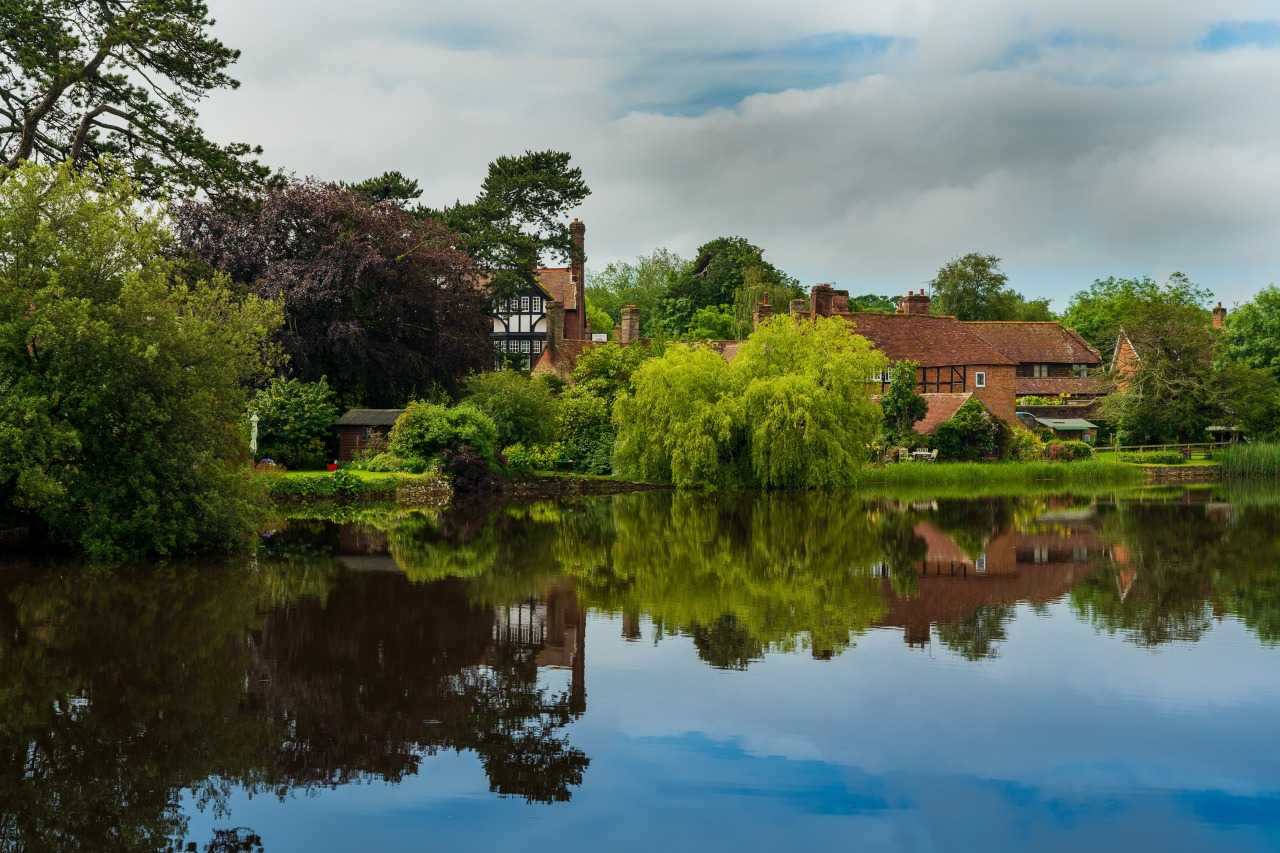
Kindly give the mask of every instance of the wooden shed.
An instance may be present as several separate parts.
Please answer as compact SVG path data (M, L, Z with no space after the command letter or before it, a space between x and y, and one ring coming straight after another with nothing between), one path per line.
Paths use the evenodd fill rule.
M338 431L339 461L351 461L356 453L378 437L385 438L396 421L403 412L403 409L350 409L333 424Z

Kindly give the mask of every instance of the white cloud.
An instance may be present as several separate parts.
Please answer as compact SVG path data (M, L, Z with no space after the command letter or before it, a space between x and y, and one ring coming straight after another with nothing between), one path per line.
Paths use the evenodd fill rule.
M553 147L572 151L595 191L583 209L592 266L666 246L685 253L719 234L742 233L766 248L770 258L806 281L835 280L855 290L897 291L922 282L947 258L971 249L999 253L1017 286L1063 300L1096 275L1185 271L1234 300L1274 278L1280 234L1280 123L1271 102L1280 82L1280 52L1248 47L1209 54L1194 47L1215 20L1257 20L1274 14L1265 3L1041 2L1031 10L1007 0L811 4L658 2L637 5L377 2L357 8L337 0L251 4L214 2L222 38L245 53L236 71L244 86L216 97L204 113L211 133L264 144L269 162L303 174L351 180L394 167L421 179L433 203L472 195L490 158L526 148ZM830 33L878 34L896 39L884 54L795 56L794 50ZM639 111L640 106L716 97L738 82L767 91L731 106L684 117ZM814 67L831 79L812 83Z

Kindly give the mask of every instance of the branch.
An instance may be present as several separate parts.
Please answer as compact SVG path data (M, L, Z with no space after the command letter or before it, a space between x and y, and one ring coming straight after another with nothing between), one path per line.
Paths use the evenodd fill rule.
M69 156L70 161L76 165L80 162L84 144L94 119L108 109L107 105L102 105L85 114L81 120L74 136Z

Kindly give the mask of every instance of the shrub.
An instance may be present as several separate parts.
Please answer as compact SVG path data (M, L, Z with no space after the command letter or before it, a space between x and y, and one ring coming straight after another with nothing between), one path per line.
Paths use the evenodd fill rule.
M328 458L327 443L338 412L334 393L324 378L317 382L305 382L294 379L275 379L255 395L248 409L259 416L259 456L271 458L293 469L321 468Z
M1011 430L1008 452L1010 458L1017 461L1035 461L1043 458L1045 451L1045 443L1041 436L1030 430L1020 427L1016 427Z
M1048 459L1055 461L1068 462L1092 458L1094 454L1093 448L1085 442L1076 440L1062 441L1055 440L1048 444L1046 454Z
M534 444L544 443L552 438L555 413L555 398L546 383L512 370L475 374L466 382L464 399L492 418L496 426L498 446L503 447L517 443Z
M557 442L547 445L538 445L528 446L518 443L506 448L503 453L509 467L514 471L523 472L552 470L556 468L563 456L563 445Z
M1148 451L1122 454L1120 457L1121 461L1130 463L1139 464L1176 465L1186 461L1182 453L1177 450L1161 450L1159 451Z
M619 392L632 390L632 377L641 364L655 355L653 347L647 344L634 344L625 346L613 342L586 349L579 358L574 369L573 378L576 386L603 398L611 404Z
M556 422L556 428L561 450L560 458L569 462L574 470L594 474L607 474L611 472L615 433L610 417L609 404L604 398L576 388L565 393L559 400Z
M469 446L477 455L491 463L496 459L497 428L492 419L473 405L466 403L450 408L440 404L419 402L412 402L397 420L391 431L389 446L390 452L402 458L431 459L447 450L456 451Z
M432 463L419 457L401 457L389 452L383 452L353 461L348 467L357 470L384 473L412 473L417 474L424 473L432 467Z
M881 398L881 406L883 414L884 432L889 442L899 442L901 438L912 433L912 426L926 415L928 406L925 398L916 391L916 382L918 362L910 361L900 361L893 366L890 385Z
M993 417L976 398L972 398L961 406L951 418L938 426L933 437L933 447L938 450L940 459L951 461L974 461L998 455L1001 449L1001 437L1008 432L1007 427L1002 430L1003 424Z

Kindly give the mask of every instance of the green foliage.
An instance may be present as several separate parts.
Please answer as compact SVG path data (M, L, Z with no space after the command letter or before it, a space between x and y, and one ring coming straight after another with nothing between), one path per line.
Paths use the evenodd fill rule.
M657 322L660 304L687 262L668 250L659 248L649 255L638 258L634 263L616 262L610 264L601 271L588 271L586 290L589 305L604 311L610 316L610 330L620 322L622 307L633 303L639 311L640 333L645 338L655 337L660 330Z
M926 415L928 406L925 398L916 392L918 363L913 361L900 361L893 365L889 387L881 397L881 406L883 413L883 429L887 441L894 443L913 432L913 425Z
M587 296L587 312L589 331L595 333L610 334L615 329L615 322L608 312L593 301L592 296Z
M498 296L508 296L536 285L536 269L545 255L568 260L571 254L568 213L591 194L579 168L570 166L571 157L569 153L546 150L501 157L490 163L480 194L473 202L422 213L439 219L463 238L466 249L481 270L489 274L491 286Z
M934 433L933 445L939 452L939 458L943 460L975 461L998 456L1001 451L1001 434L1008 429L996 418L974 397L962 405L951 418L938 426Z
M1242 479L1264 479L1273 480L1280 479L1280 444L1270 443L1246 443L1232 445L1219 452L1215 452L1215 459L1224 478L1233 480Z
M1165 284L1161 284L1148 277L1139 279L1111 277L1097 280L1087 289L1074 295L1062 317L1063 324L1076 331L1104 356L1112 352L1121 328L1129 329L1141 308L1158 305L1195 309L1207 326L1208 314L1205 309L1211 294L1181 273L1173 273Z
M1047 299L1028 300L1007 286L1007 276L999 269L1000 259L994 256L971 253L947 263L940 269L931 283L933 298L931 309L934 313L952 315L961 320L1048 320L1052 318Z
M1072 462L1090 459L1094 456L1094 450L1092 446L1082 441L1073 440L1063 441L1054 440L1047 444L1045 454L1050 461L1063 462Z
M1043 458L1045 451L1045 443L1037 433L1020 426L1012 428L1007 452L1010 459L1017 461L1035 461Z
M863 294L849 298L849 309L854 312L895 313L898 305L892 297L874 294Z
M458 451L468 447L486 461L492 462L497 458L498 428L490 417L473 404L465 403L452 407L434 403L411 402L390 431L389 451L403 458L433 459L444 451Z
M1135 464L1168 465L1177 465L1182 464L1186 461L1180 451L1174 450L1162 450L1158 451L1147 451L1121 454L1120 458L1123 462Z
M1019 407L1024 406L1059 406L1066 405L1070 399L1070 395L1065 392L1057 396L1027 395L1021 396L1017 398L1016 403Z
M14 168L25 162L84 164L115 159L126 169L139 194L154 200L200 192L215 198L235 197L257 187L267 177L268 169L250 158L262 150L242 143L220 145L207 138L196 123L198 103L214 92L238 86L226 71L240 55L212 35L213 23L204 0L81 3L70 0L21 1L0 3L0 68L4 71L0 91L0 165Z
M701 308L731 305L747 306L747 315L760 293L768 290L778 298L775 304L785 304L788 298L803 296L797 281L763 259L763 250L741 237L721 237L702 245L693 261L689 262L671 284L659 307L657 321L672 335L684 335L691 326L695 312ZM740 290L749 291L740 298Z
M253 528L261 498L249 472L245 387L264 378L270 368L268 339L280 322L279 305L252 297L237 299L221 280L189 284L177 279L165 253L171 242L161 220L142 209L127 184L82 173L27 164L0 181L0 505L16 506L37 517L55 540L76 544L98 559L237 546Z
M508 467L516 472L550 471L556 469L565 455L563 445L556 442L548 445L527 446L520 443L506 447L503 451Z
M351 184L343 183L342 185L363 195L374 202L390 202L400 207L405 208L422 196L423 192L417 180L408 178L398 171L386 171L380 175Z
M556 433L561 450L561 460L568 462L574 471L596 474L607 474L611 472L615 433L611 422L609 402L604 398L593 394L579 386L568 390L558 399L556 419Z
M326 498L342 501L371 498L392 499L401 480L394 472L375 476L358 474L350 467L344 467L335 472L293 472L264 478L271 496L278 499L299 498L309 499Z
M348 467L357 470L379 473L407 473L420 474L432 469L435 463L418 457L401 457L389 452L382 452L352 462Z
M624 476L694 488L722 485L751 485L767 487L827 486L851 483L879 429L880 412L870 397L867 376L883 368L885 359L837 317L808 322L780 315L761 325L743 345L731 365L709 348L675 344L663 356L644 363L633 377L635 392L619 396L613 417L619 429L614 468Z
M531 378L522 372L506 370L473 375L466 381L464 400L489 416L497 426L497 447L504 447L515 443L540 444L550 440L553 432L555 412L555 399L545 383Z
M728 306L708 306L697 309L692 316L689 327L684 337L690 340L729 340L736 339L738 325L733 312Z
M618 394L631 389L632 376L640 365L658 353L653 345L621 345L615 342L611 342L584 350L574 368L573 381L576 386L612 403Z
M944 494L967 497L979 494L1005 495L1050 490L1068 486L1094 486L1137 485L1143 483L1143 473L1139 467L1094 458L1065 465L1047 460L1006 462L940 462L932 464L897 464L865 469L859 481L860 489L893 496L914 495L928 499Z
M1225 325L1224 340L1226 354L1231 358L1250 367L1269 370L1274 373L1280 373L1280 290L1274 285L1269 285L1258 292L1250 301L1238 306L1228 314Z
M255 395L249 405L249 412L259 416L258 458L269 458L290 468L319 468L327 461L326 449L338 411L333 392L324 378L314 383L277 378Z

